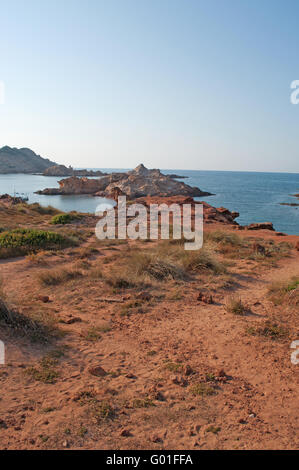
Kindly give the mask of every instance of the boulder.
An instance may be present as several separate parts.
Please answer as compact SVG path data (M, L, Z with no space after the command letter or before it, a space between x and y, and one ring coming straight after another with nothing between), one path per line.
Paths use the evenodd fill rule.
M262 223L253 223L247 226L246 225L247 230L269 230L274 231L274 228L272 223L270 222L266 222Z

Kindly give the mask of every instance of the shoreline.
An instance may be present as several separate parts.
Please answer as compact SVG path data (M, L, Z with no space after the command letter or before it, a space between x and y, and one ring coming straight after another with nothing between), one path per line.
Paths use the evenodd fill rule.
M256 222L271 221L276 229L291 235L298 235L299 231L298 210L295 206L280 206L279 202L296 203L291 201L298 192L297 178L295 177L285 179L285 190L276 185L277 178L272 179L273 183L273 193L264 193L262 187L255 198L246 198L246 188L256 179L252 176L243 180L243 176L235 180L235 173L229 176L229 172L222 173L211 171L204 181L204 186L218 195L200 198L216 207L224 206L231 210L240 212L240 216L237 220L241 225L245 225ZM74 196L67 197L55 196L39 196L32 194L45 182L44 187L51 184L55 177L40 177L43 175L15 174L0 175L0 183L2 191L13 195L14 191L20 195L28 196L31 203L39 202L43 206L52 205L62 211L77 210L90 213L94 213L98 200L93 201L88 195L78 197ZM196 185L203 181L203 174L192 171L184 181L191 181ZM222 183L227 186L222 190ZM259 202L265 200L265 205ZM180 170L174 170L176 174ZM278 181L282 180L278 176Z

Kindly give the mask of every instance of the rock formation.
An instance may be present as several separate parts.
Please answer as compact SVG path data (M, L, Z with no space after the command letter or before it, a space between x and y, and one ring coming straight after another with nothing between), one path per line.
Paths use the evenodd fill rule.
M269 230L273 231L275 230L272 223L270 222L265 222L263 223L253 223L244 227L248 230Z
M180 205L189 204L191 205L191 215L193 219L194 214L194 210L195 206L199 204L203 206L204 222L208 224L213 223L220 223L232 225L239 225L235 220L239 216L239 212L232 212L227 209L223 208L216 208L207 203L203 201L194 201L193 197L175 196L169 197L146 197L137 199L136 202L144 205L148 207L152 204L159 204L157 205L165 204L169 205L176 204Z
M103 176L107 174L99 170L97 171L82 169L84 170L75 170L70 166L71 167L67 167L64 165L55 165L46 169L43 174L45 176L65 177L69 176L88 177L94 177Z
M15 148L10 148L8 145L0 149L0 174L21 173L31 174L34 173L42 173L48 168L57 164L47 159L43 158L31 150L27 148L23 148L19 149Z
M42 194L89 194L97 196L114 198L116 187L119 194L125 195L130 199L149 196L157 196L161 197L179 195L197 197L211 195L211 193L201 191L200 189L175 180L172 176L164 175L157 169L149 170L142 164L133 170L126 173L113 173L97 180L92 179L72 177L59 181L60 188L48 188L37 193Z

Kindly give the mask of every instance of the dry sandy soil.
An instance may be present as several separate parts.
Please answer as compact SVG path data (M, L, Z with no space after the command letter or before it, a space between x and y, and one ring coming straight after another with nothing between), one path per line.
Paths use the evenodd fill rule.
M80 246L54 252L43 252L39 255L0 260L3 295L6 305L47 328L39 338L30 330L15 329L10 325L0 325L0 336L6 346L6 364L0 367L0 449L299 449L298 380L299 366L291 363L291 342L299 338L298 268L299 252L295 247L299 237L277 236L275 232L236 230L232 227L209 224L206 228L205 247L216 264L194 265L173 253L183 248L168 242L99 242L92 233L94 219L90 218L65 226L53 227L66 233L80 230L83 234ZM49 216L21 214L11 222L12 209L1 213L1 224L37 227L50 230ZM150 270L142 258L145 253L154 260ZM161 259L169 261L171 268L159 265ZM132 268L139 265L138 273ZM72 271L72 279L66 277Z

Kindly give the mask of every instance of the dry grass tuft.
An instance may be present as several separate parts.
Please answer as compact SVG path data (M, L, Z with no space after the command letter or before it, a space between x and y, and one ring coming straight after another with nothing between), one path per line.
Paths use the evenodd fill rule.
M215 389L216 388L214 388L206 383L202 382L201 383L195 384L190 387L190 391L192 395L197 396L203 396L201 397L207 396L211 396L217 393Z
M254 336L263 336L274 340L286 338L288 335L288 331L278 323L267 320L264 324L264 325L256 327L251 326L246 329L246 333L251 335Z
M231 296L226 299L225 309L226 308L227 313L232 313L236 315L245 315L247 310L243 303L242 302L241 298L236 296Z
M70 269L49 270L41 271L38 275L39 282L44 286L55 286L77 278L83 276L82 271L75 268Z
M273 282L270 286L268 290L268 295L271 301L276 305L287 304L297 306L299 305L299 276L294 276L285 280Z

